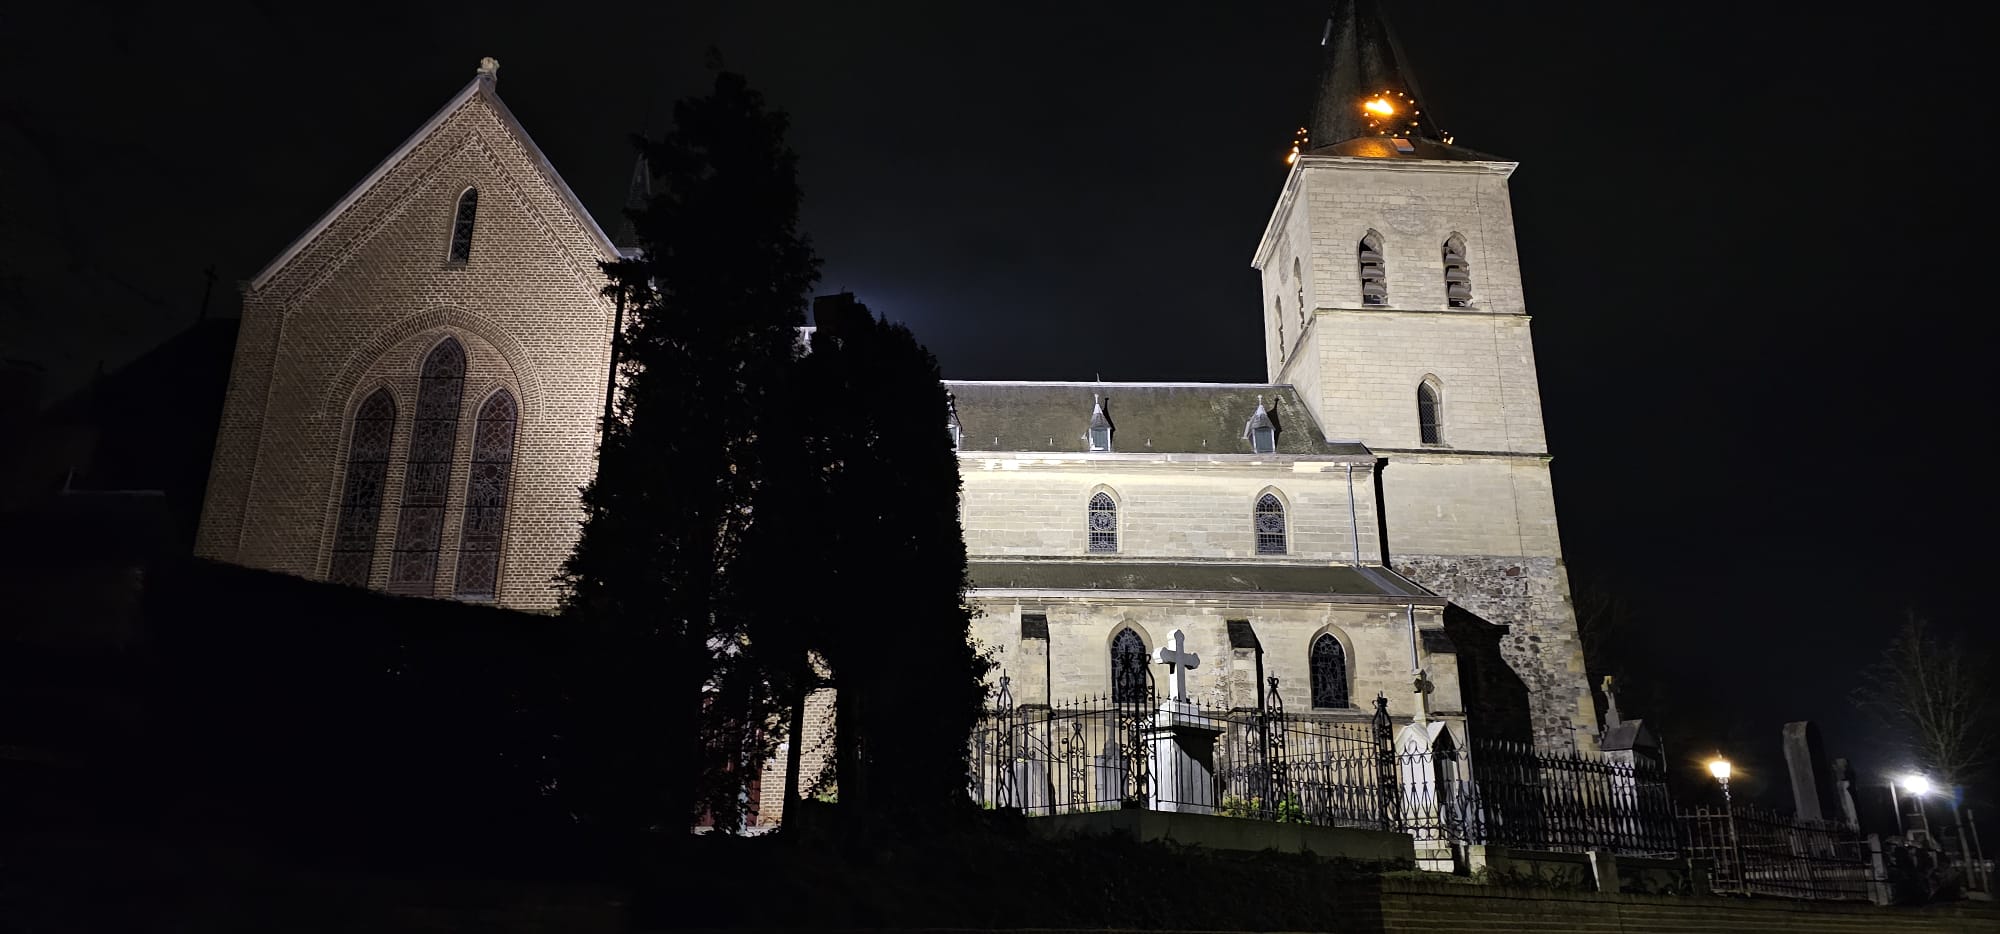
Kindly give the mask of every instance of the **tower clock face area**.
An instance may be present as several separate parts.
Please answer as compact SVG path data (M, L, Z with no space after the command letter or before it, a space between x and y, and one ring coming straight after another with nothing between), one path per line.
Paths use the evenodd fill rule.
M1392 89L1386 89L1364 98L1356 104L1371 134L1379 136L1406 136L1419 135L1419 117L1421 112L1415 99L1403 91Z

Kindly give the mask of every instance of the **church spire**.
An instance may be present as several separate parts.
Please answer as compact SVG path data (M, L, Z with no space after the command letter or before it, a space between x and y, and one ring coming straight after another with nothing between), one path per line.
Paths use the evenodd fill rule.
M1408 60L1382 12L1380 0L1336 0L1322 35L1323 71L1309 124L1306 151L1319 150L1362 137L1419 140L1449 144L1452 139L1440 130L1426 109Z

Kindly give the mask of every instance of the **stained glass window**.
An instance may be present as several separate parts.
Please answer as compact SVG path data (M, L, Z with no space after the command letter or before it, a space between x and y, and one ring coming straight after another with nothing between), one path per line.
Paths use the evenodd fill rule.
M1111 497L1103 492L1097 492L1088 502L1088 548L1090 552L1115 553L1118 549L1117 506Z
M1439 393L1433 385L1427 381L1419 385L1417 392L1417 403L1420 427L1420 441L1425 444L1441 444L1441 419Z
M1281 555L1287 552L1287 538L1284 507L1274 494L1265 493L1257 501L1254 508L1254 528L1256 553L1262 555Z
M1111 648L1112 698L1114 703L1137 703L1149 701L1147 654L1142 640L1135 631L1128 627L1122 629L1114 636Z
M396 544L389 581L390 592L424 595L433 594L467 361L461 344L448 337L429 354L423 365L403 489Z
M349 441L348 457L328 581L365 588L369 582L396 415L395 402L385 387L370 394L356 410Z
M1333 635L1323 633L1315 639L1310 651L1310 668L1312 703L1314 708L1349 708L1348 667L1343 647Z
M456 595L468 598L492 598L496 595L518 414L513 394L502 388L481 407L475 423L458 566Z
M459 197L455 213L448 258L450 262L461 263L468 262L476 218L478 194L476 189L468 189Z

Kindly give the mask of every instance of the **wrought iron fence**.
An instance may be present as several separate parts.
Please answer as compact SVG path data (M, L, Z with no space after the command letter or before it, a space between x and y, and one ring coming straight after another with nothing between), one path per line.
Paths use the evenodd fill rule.
M1424 849L1485 843L1553 850L1606 850L1629 855L1673 854L1678 848L1677 831L1660 768L1571 753L1542 753L1514 743L1477 743L1464 750L1448 739L1413 741L1400 750L1385 699L1377 697L1375 714L1367 721L1286 714L1273 678L1261 710L1213 710L1182 702L1162 708L1150 688L1043 707L1014 708L1003 683L1000 702L972 737L971 794L983 804L1042 815L1127 807L1207 813L1296 823L1395 830L1410 833ZM1174 719L1214 736L1213 746L1193 753L1199 767L1175 760L1191 755L1171 735Z
M1677 814L1685 838L1684 851L1688 856L1709 858L1715 867L1714 886L1719 892L1810 899L1868 899L1871 877L1871 860L1866 840L1857 831L1842 824L1801 819L1749 806L1735 806L1718 810L1702 808Z

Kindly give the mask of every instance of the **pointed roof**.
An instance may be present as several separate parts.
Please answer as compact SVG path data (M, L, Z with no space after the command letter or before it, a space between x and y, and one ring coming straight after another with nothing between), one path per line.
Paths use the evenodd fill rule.
M616 236L613 242L622 250L628 253L637 252L640 248L636 226L631 216L632 212L642 211L650 204L652 197L652 173L646 156L642 152L636 159L631 177L628 183L628 190Z
M1323 69L1308 126L1307 152L1311 154L1486 161L1492 157L1451 145L1451 137L1440 128L1426 105L1407 57L1382 11L1380 0L1336 0L1322 35Z
M622 253L551 164L547 157L497 94L497 60L484 57L471 81L345 195L325 214L250 280L250 289L260 289L319 237L466 104L476 98L481 99L515 137L576 217L606 259L618 259Z

